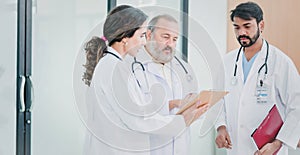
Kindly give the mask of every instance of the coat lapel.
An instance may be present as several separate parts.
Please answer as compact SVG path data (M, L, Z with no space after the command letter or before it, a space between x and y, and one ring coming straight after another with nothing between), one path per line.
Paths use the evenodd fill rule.
M253 79L255 82L258 75L258 71L263 64L264 64L267 51L266 43L265 40L261 50L258 54L250 70L248 75L247 80L245 83L246 86L248 87L249 84L253 85ZM265 68L264 68L261 70L261 74L264 74L265 70Z

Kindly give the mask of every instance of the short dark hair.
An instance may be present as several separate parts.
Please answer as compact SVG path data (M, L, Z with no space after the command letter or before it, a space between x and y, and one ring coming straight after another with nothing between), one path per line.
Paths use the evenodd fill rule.
M258 23L263 20L263 12L259 5L253 2L245 2L247 3L242 3L237 6L236 7L234 10L231 10L231 14L230 17L232 22L233 20L233 18L236 17L243 18L241 19L247 20L251 20L251 18L255 18L257 23Z

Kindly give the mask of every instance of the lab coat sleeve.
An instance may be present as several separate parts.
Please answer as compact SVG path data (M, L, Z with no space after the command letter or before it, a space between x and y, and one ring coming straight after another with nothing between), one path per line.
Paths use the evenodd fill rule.
M143 96L144 95L140 90L135 83L135 81L131 78L132 81L129 81L129 92L132 99L133 104L138 105L136 106L141 106L142 110L145 115L143 116L133 118L134 121L127 121L128 127L132 130L134 130L148 133L152 134L177 136L175 135L177 135L185 129L186 125L182 115L162 115L158 113L160 106L158 106L164 103L166 103L164 98L160 98L164 96L165 95L161 95L159 96L155 95L155 96L151 95L151 100L145 103ZM158 86L157 85L156 89L154 85L154 89L153 86L150 91L150 94L154 94L154 92L157 93L157 92L162 90L163 89ZM163 91L162 93L159 94L163 94Z
M221 62L217 62L215 63L219 66L216 73L213 74L213 80L214 88L218 90L225 90L225 70L224 66L223 61L219 61ZM226 126L226 113L225 98L222 98L217 104L219 105L221 109L216 121L215 125L215 129L216 129L221 126Z
M221 104L221 106L222 108L220 113L217 118L215 125L215 128L217 131L218 127L222 126L226 126L226 121L225 108L224 101L223 99L221 100L216 104Z
M293 63L289 58L283 56L279 58L276 59L280 59L280 65L277 65L278 69L279 69L275 76L276 89L279 93L279 96L281 100L286 107L285 111L286 115L283 126L282 127L277 136L277 139L281 140L285 144L290 147L294 149L296 149L300 136L300 78L297 70ZM275 70L277 69L276 67Z
M115 96L110 100L111 106L120 119L129 130L131 130L147 134L153 134L173 136L177 135L184 130L186 126L183 116L179 115L166 115L166 116L158 114L157 110L158 111L161 104L164 103L164 95L158 96L152 96L151 102L145 102L141 92L139 91L138 86L129 69L124 66L127 66L122 64L118 64L114 70L112 87L112 94ZM158 91L162 89L157 88L152 91Z

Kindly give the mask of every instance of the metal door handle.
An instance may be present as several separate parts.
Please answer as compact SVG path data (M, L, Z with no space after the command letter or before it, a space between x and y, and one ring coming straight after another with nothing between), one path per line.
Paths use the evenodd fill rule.
M20 106L21 104L20 112L24 112L25 110L25 100L24 96L25 84L25 80L26 80L24 76L20 76L21 80L20 91L20 95L19 93L20 97Z

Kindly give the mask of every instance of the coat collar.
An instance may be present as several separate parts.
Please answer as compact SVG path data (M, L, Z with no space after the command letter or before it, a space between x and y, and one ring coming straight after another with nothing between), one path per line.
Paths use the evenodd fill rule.
M118 58L119 59L123 60L122 56L113 48L109 46L107 47L107 51L108 51L116 55Z

